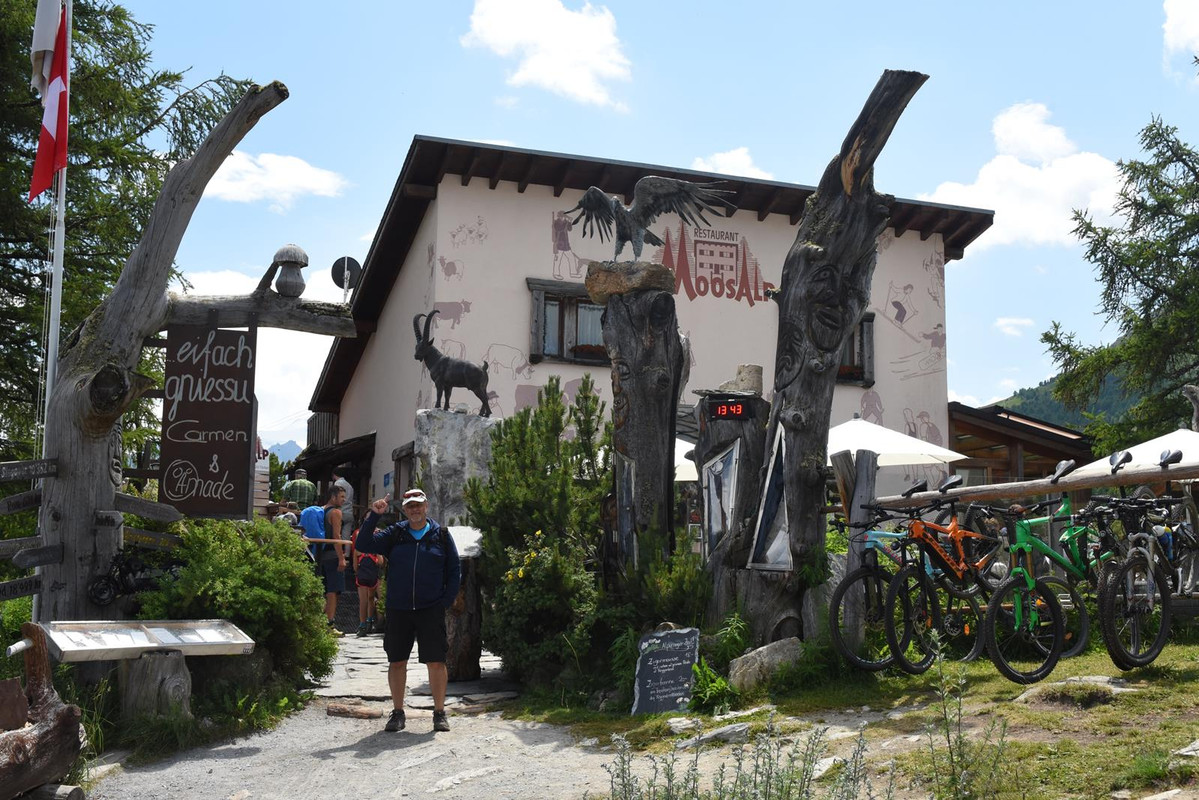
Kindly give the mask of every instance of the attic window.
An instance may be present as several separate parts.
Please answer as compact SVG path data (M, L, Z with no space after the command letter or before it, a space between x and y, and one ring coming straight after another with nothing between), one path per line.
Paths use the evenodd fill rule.
M531 323L530 362L537 363L544 360L605 366L609 361L602 337L601 320L604 308L591 302L583 284L527 278L526 282L532 295L532 319Z

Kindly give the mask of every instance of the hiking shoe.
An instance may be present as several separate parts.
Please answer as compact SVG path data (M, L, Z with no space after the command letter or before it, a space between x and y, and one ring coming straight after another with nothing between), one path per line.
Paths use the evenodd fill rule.
M367 626L364 622L358 626L356 633L356 637L360 638L366 636L368 631Z
M404 710L399 709L393 709L385 726L385 731L390 732L396 732L405 728L406 723Z
M445 710L439 711L435 710L433 713L433 730L436 732L448 732L450 728Z
M374 617L368 617L366 623L367 633L372 634L376 632L376 622Z

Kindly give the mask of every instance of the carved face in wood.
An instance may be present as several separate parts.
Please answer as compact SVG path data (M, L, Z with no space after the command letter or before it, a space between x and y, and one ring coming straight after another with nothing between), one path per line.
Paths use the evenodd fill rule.
M114 487L119 487L123 481L123 448L121 426L119 420L111 430L108 438L109 450L109 477Z

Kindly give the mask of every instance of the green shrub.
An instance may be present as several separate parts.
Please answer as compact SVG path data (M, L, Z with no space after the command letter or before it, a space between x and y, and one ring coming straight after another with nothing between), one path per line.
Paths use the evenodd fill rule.
M307 675L317 679L330 673L337 648L323 612L323 588L304 552L304 544L286 524L257 519L250 523L212 520L190 520L184 526L182 547L176 552L184 564L176 578L164 580L159 588L139 594L142 619L190 619L223 618L231 621L256 641L256 649L269 652L271 672L295 684Z
M667 560L651 561L644 574L643 589L645 602L642 606L648 623L655 626L663 622L671 622L685 626L698 627L702 622L704 613L712 592L711 576L705 571L701 558L696 554L679 549Z
M22 639L21 624L31 621L32 605L32 597L27 596L0 602L0 648L5 648ZM10 658L0 658L0 680L24 675L24 660L18 656Z
M722 676L717 674L701 655L697 664L692 666L694 679L692 698L689 704L690 710L716 714L725 713L737 701L738 693Z
M707 652L707 657L714 670L723 673L727 672L728 665L735 658L741 656L750 645L752 640L752 634L748 624L737 611L733 611L725 619L721 627L712 637L701 640L710 642Z
M483 616L482 631L485 646L502 659L505 669L520 679L537 683L560 677L564 669L577 676L583 674L591 665L584 666L580 654L586 655L591 646L590 635L598 593L593 575L585 569L582 549L538 531L526 537L521 548L507 548L506 559L510 566L492 592L491 606Z

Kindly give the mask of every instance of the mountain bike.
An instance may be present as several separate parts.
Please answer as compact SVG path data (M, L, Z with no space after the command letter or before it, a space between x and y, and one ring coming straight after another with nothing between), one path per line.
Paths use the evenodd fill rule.
M1168 514L1170 506L1182 502L1182 498L1106 498L1111 513L1124 522L1128 552L1115 564L1100 593L1099 612L1104 641L1114 664L1123 670L1146 666L1154 661L1161 652L1169 636L1172 612L1170 580L1167 567L1170 563L1153 531L1153 514Z
M863 670L880 671L895 662L886 640L883 624L886 592L892 577L892 571L904 562L898 546L906 537L905 533L869 528L851 536L851 543L859 543L862 547L862 565L845 575L833 591L829 604L829 631L833 646L846 661ZM876 515L876 519L865 526L875 526L894 518Z
M983 649L980 634L981 611L977 596L982 586L977 580L977 565L967 557L963 542L969 539L984 539L984 535L958 525L955 498L945 498L912 508L890 509L877 505L869 507L877 512L897 513L904 515L909 547L903 549L903 565L890 581L885 602L884 632L897 666L911 674L921 674L931 666L939 648L963 661L976 659ZM948 525L925 521L922 516L949 507ZM942 494L961 483L963 476L955 475L945 479L938 488ZM927 488L927 482L921 481L903 493L906 498Z

